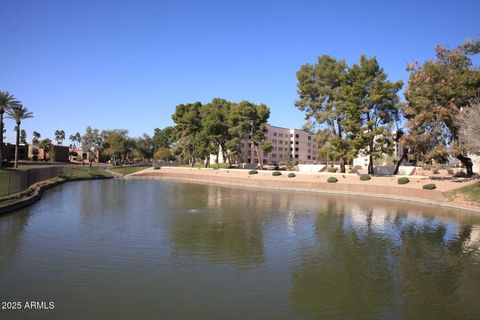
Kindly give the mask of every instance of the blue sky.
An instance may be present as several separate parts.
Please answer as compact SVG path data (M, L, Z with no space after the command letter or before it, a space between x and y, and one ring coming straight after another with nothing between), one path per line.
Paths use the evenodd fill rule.
M43 137L52 137L55 129L65 129L67 136L79 130L82 134L87 125L102 129L125 128L134 136L153 132L154 128L172 124L171 116L177 104L196 101L207 102L218 96L232 101L247 100L268 105L271 109L270 123L280 126L301 127L305 116L292 105L297 98L295 73L303 63L314 63L319 55L328 54L354 64L360 55L376 56L392 80L407 79L406 64L415 60L421 61L433 57L433 48L438 42L453 47L470 38L478 37L480 30L480 1L194 1L43 1L2 0L0 26L0 90L9 90L35 114L35 118L26 120L23 126L27 131L29 141L33 130L39 131ZM7 119L7 140L13 141L13 123Z

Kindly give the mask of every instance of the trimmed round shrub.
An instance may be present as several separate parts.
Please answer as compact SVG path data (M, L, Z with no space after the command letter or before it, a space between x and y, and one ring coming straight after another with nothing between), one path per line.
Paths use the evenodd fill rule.
M335 177L329 177L327 180L328 183L334 183L338 182L338 179Z
M250 170L248 174L251 175L258 174L258 171L256 170Z
M436 185L434 184L425 184L424 186L423 184L423 189L432 190L436 189Z
M467 174L463 171L459 171L453 175L455 176L453 177L460 178L466 178L467 176Z
M155 170L159 170L160 168L160 166L154 166L153 169Z
M327 170L327 172L331 173L335 173L339 170L337 168L333 167L329 167Z
M367 174L364 174L360 175L360 180L362 181L366 181L371 180L371 176Z
M290 178L296 177L295 173L289 173L288 176Z
M405 177L400 178L398 180L398 184L405 184L409 183L409 179Z
M272 176L278 176L282 175L282 173L278 171L274 171L273 173L272 171Z
M353 174L354 173L358 173L358 169L357 168L353 168L351 169L347 172Z

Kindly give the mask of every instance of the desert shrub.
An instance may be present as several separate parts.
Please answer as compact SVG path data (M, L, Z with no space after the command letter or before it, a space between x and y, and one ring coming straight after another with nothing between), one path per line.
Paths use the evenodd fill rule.
M258 171L256 170L251 170L247 173L250 175L258 174Z
M434 184L425 184L424 186L423 184L423 189L432 190L436 189L436 185Z
M278 176L282 175L282 173L278 171L274 171L273 173L272 171L272 176Z
M363 181L367 181L371 179L371 176L367 174L364 174L360 175L360 180Z
M295 173L289 173L288 176L290 178L296 177Z
M467 176L467 174L463 171L459 171L453 175L455 176L453 177L462 178L466 178Z
M329 177L327 180L328 183L334 183L338 182L338 179L335 177Z
M327 170L327 172L332 173L334 173L338 171L338 169L334 167L329 167Z
M405 184L409 183L409 179L405 177L400 178L398 180L398 184Z

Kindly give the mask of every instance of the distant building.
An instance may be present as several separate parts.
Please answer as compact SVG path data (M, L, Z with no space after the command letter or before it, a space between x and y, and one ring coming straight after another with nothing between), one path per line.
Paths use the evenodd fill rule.
M69 162L69 147L67 146L56 145L52 145L52 149L47 152L42 148L37 147L39 146L30 145L28 148L28 159L36 161L50 161L53 156L54 161L59 162Z
M358 167L367 168L369 163L369 156L364 152L366 151L360 151L357 156L353 160L353 166ZM400 142L395 142L395 137L397 133L396 131L392 131L391 134L391 138L393 142L393 148L394 150L392 154L392 157L399 159L402 157L403 153L403 144ZM395 164L393 163L383 163L382 165L387 166L391 166ZM387 156L386 153L385 156Z
M14 161L15 159L15 144L8 143L4 143L2 147L2 152L3 158L8 160L9 161ZM28 145L24 144L19 144L18 155L18 159L21 160L25 160L27 159L28 151Z
M317 146L315 134L300 130L267 125L265 135L266 140L272 143L272 151L266 154L260 150L260 155L264 164L277 164L285 161L290 158L293 162L312 163L317 160ZM241 140L241 153L236 162L251 164L259 164L258 158L252 143L248 138ZM226 163L220 151L219 159L219 163ZM216 155L211 155L210 158L211 163L215 163L216 159Z

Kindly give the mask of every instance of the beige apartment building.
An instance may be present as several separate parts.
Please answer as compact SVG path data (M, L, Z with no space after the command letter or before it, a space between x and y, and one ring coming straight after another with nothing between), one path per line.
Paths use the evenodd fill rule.
M269 125L267 125L265 136L267 140L271 142L272 146L272 151L267 154L259 151L264 164L277 164L281 162L285 162L289 157L293 162L308 163L314 163L317 159L317 146L315 134L301 130L285 128ZM241 140L241 155L237 160L239 163L258 164L259 162L257 155L251 143L248 139ZM215 163L216 156L211 155L211 163ZM219 163L224 163L223 158L220 154Z

